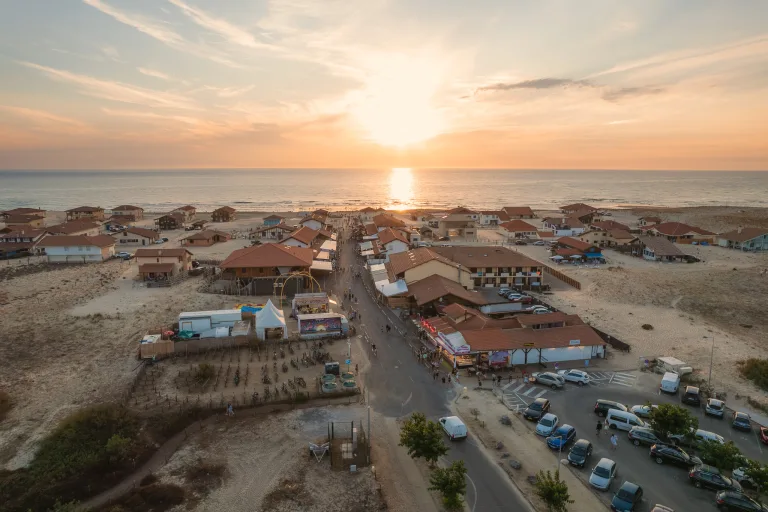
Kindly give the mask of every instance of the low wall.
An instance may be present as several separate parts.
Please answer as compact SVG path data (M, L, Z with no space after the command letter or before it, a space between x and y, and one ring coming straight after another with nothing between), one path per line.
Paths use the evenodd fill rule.
M546 265L542 265L545 273L549 274L556 278L573 287L581 291L581 283L575 279L553 268Z

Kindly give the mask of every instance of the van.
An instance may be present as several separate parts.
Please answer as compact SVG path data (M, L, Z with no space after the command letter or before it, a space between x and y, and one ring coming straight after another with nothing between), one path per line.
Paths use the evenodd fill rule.
M439 419L439 423L451 440L466 439L468 432L466 426L458 417L454 416L444 417Z
M680 383L680 377L677 373L671 372L667 372L663 375L660 386L660 391L672 394L676 394L678 391Z
M646 423L644 422L635 415L629 412L614 409L608 411L606 418L606 422L609 428L627 431L631 430L634 427L647 427Z

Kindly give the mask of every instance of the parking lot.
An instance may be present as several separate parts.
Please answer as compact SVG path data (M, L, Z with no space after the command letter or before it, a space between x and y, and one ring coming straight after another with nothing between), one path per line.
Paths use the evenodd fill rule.
M604 497L607 502L624 481L628 480L642 487L644 491L644 501L639 510L648 511L655 504L663 504L677 511L702 510L715 510L714 491L696 489L690 484L686 469L665 465L657 465L649 456L649 448L645 446L636 447L629 442L625 431L605 430L598 439L595 428L599 418L593 411L596 399L613 400L631 406L650 402L655 404L668 403L679 404L679 396L659 395L658 387L661 376L657 374L638 372L589 371L592 381L590 385L582 387L567 383L564 389L558 390L516 382L504 385L502 391L505 404L512 409L521 409L538 397L550 399L552 413L558 416L560 425L569 424L577 429L576 439L584 438L593 443L594 450L591 458L584 469L570 467L586 484L592 468L603 457L613 459L618 465L617 477ZM714 432L735 443L745 456L764 463L768 462L768 447L760 444L754 426L751 434L731 429L728 411L724 420L705 416L702 409L684 406L699 418L699 428ZM612 451L610 447L609 436L614 432L619 436L618 450ZM540 441L542 450L551 451L546 445L543 438L536 436ZM558 454L553 452L553 458L557 460Z

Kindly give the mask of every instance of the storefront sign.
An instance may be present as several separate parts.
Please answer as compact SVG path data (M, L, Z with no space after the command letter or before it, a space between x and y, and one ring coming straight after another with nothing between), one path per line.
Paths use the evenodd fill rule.
M535 344L533 343L526 343L522 346L529 348L527 347L534 347Z
M580 340L570 340L569 343L570 346L580 345Z

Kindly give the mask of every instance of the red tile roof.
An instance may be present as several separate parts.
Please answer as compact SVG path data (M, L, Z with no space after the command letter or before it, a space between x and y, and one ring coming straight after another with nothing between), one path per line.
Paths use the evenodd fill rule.
M138 227L130 227L121 232L126 232L138 235L144 237L149 238L154 240L159 238L159 233L156 231L144 228Z
M234 213L236 212L236 209L229 206L224 206L216 209L214 212Z
M264 218L263 220L282 220L286 218L275 214L273 214Z
M420 248L409 251L393 254L389 258L388 267L394 276L396 276L406 271L417 267L430 261L436 260L450 266L458 268L459 265L428 248ZM465 266L464 270L468 271Z
M392 228L387 228L379 232L378 236L380 243L384 245L393 241L398 240L408 245L408 241L401 232L390 229Z
M211 240L217 235L225 238L230 240L231 236L229 233L211 229L207 229L202 231L195 233L183 239L186 240Z
M100 235L91 237L82 235L51 235L42 239L38 244L41 247L61 247L88 246L107 247L115 245L116 241L113 237L106 235Z
M288 226L282 223L276 225L263 227L253 231L258 232L263 232L268 231L274 229L276 229L284 231L294 231L295 227Z
M557 243L566 247L570 248L575 249L582 252L589 250L591 248L595 247L594 245L571 237L562 237L557 240Z
M369 223L364 226L367 235L370 236L375 235L378 231L377 227L374 223Z
M35 215L46 212L46 210L39 209L35 208L29 208L24 207L20 208L16 208L9 210L4 211L0 213L4 215Z
M260 268L283 267L311 267L313 259L313 250L310 248L303 248L278 244L263 244L233 251L220 265L221 269L236 268Z
M78 220L48 227L45 229L52 233L57 234L71 234L90 230L96 228L100 228L100 224L95 222L84 220L76 221Z
M436 274L408 285L408 295L412 296L419 306L439 299L448 295L452 295L475 305L483 305L487 304L487 300L479 293L467 290L459 284L438 274Z
M137 206L129 205L122 205L114 207L111 209L112 211L119 210L117 211L124 210L139 210L143 211L143 208Z
M5 219L5 224L24 224L44 219L44 217L39 215L8 215Z
M654 225L648 229L654 230L663 235L668 236L681 236L689 233L693 233L703 235L714 235L715 233L692 226L678 222L667 222Z
M521 253L505 247L493 246L454 246L452 247L433 247L431 250L453 262L460 264L465 267L477 268L486 267L539 267L543 264L526 256Z
M597 211L597 208L587 205L583 203L575 203L567 205L560 207L560 210L568 212L587 211L592 212Z
M462 335L473 351L488 351L507 350L528 348L543 349L560 348L574 346L596 346L605 345L605 341L590 326L584 325L571 326L537 329L522 328L518 329L505 329L495 328L479 330L470 330L460 329Z
M538 228L522 220L516 219L500 224L506 231L511 232L536 232Z
M377 228L384 227L402 227L406 225L404 222L390 215L385 214L381 214L376 216L372 220Z
M480 213L483 215L490 216L494 215L498 217L500 221L509 221L510 219L509 215L506 212L502 210L494 211L496 210L492 211L481 211Z
M529 206L507 206L502 209L510 216L532 216L535 214Z
M189 205L185 205L185 206L180 207L173 210L174 211L180 210L187 211L194 211L197 209L193 206Z
M103 208L99 207L86 206L82 206L80 207L75 208L68 210L66 210L66 213L91 213L96 212L103 211Z
M318 235L320 231L304 226L295 231L291 233L285 238L280 243L292 238L298 241L308 245L312 243Z
M627 226L618 222L611 220L604 220L591 223L591 227L606 231L613 230L617 230L630 231L630 228Z

